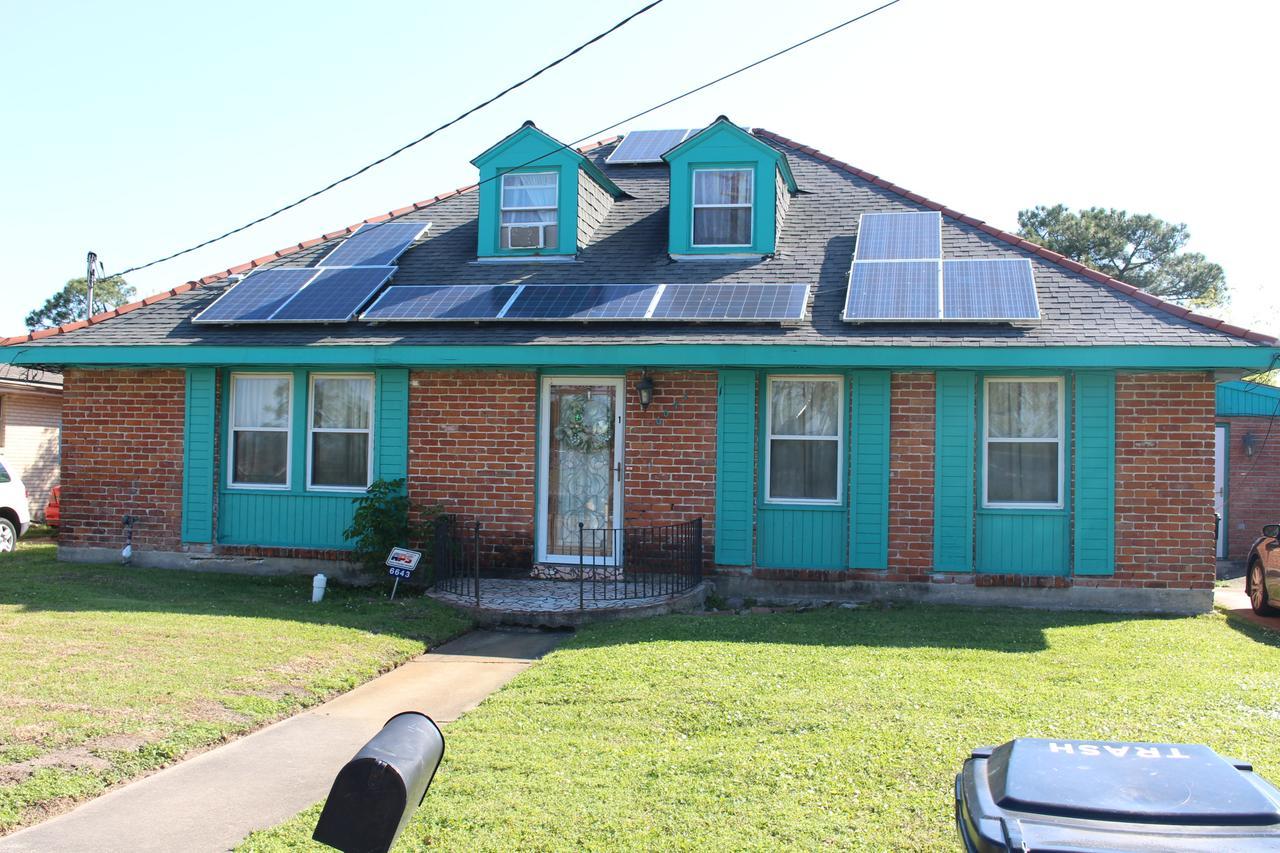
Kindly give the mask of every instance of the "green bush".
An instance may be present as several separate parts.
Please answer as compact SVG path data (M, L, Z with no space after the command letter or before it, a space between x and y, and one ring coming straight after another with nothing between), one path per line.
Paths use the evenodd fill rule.
M357 500L352 525L343 533L346 540L354 542L353 555L371 574L384 571L386 557L394 547L408 547L423 551L423 560L414 582L424 583L430 581L431 557L429 546L432 540L435 519L442 513L442 507L434 506L419 509L413 506L407 494L405 479L377 480L368 489L365 495Z

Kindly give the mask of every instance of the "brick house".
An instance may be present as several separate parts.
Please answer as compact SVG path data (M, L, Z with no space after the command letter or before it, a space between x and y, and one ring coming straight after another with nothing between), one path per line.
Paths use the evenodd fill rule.
M1218 549L1218 558L1243 561L1263 525L1280 522L1280 431L1275 422L1280 410L1280 388L1243 381L1219 383L1216 396L1215 506L1222 520Z
M478 182L81 322L5 342L8 360L65 370L62 555L76 559L115 558L123 515L136 516L135 560L164 566L206 562L301 570L341 559L352 502L372 479L406 477L411 497L480 519L488 536L539 567L573 560L575 530L659 525L702 517L707 567L725 590L907 596L935 600L1196 611L1209 608L1213 578L1214 382L1265 368L1277 353L1276 340L1188 312L782 136L721 119L699 131L638 134L573 151L528 123L475 159Z

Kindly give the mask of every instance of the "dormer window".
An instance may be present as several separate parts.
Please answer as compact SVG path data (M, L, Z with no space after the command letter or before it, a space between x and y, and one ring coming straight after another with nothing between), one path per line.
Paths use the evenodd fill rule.
M730 169L694 169L693 174L693 185L692 245L698 247L750 247L752 243L754 168L734 168Z
M501 249L540 249L558 246L558 179L558 171L549 172L511 173L502 175L500 243Z

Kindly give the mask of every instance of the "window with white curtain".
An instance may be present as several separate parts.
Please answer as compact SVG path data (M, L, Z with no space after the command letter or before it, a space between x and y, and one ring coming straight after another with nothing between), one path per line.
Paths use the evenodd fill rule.
M229 473L230 485L275 488L289 488L290 436L289 431L292 413L292 377L287 374L232 374L229 406L230 416L230 448Z
M752 245L752 222L754 170L749 168L734 169L701 169L693 171L693 224L692 245L716 247L748 247Z
M501 203L500 248L505 249L534 249L558 246L558 171L530 173L511 173L503 175L501 181Z
M775 502L817 504L837 504L840 500L841 481L842 411L843 382L839 377L778 376L768 378L768 406L765 472L766 500Z
M371 481L374 378L366 375L333 375L315 374L311 378L308 460L309 487L323 489L366 489Z
M1064 417L1063 410L1063 379L1055 378L990 378L985 382L984 505L998 507L1058 508L1062 506Z

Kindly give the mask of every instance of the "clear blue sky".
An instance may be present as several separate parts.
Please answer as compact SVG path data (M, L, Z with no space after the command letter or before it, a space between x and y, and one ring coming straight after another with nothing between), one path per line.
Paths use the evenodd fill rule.
M6 43L0 62L6 132L0 138L0 251L7 273L0 295L0 334L18 333L25 313L82 271L84 253L93 248L111 272L198 242L304 194L408 141L613 23L643 2L458 3L416 2L21 3L3 0ZM699 126L723 112L739 123L773 129L1001 227L1013 228L1018 210L1039 203L1122 207L1188 223L1195 248L1225 266L1235 300L1224 314L1253 328L1280 332L1280 302L1273 284L1275 223L1274 38L1280 19L1272 4L1086 1L1073 2L906 0L871 19L649 117L636 127ZM876 2L669 0L620 32L492 107L340 190L226 242L130 277L143 296L474 180L470 159L529 117L562 141L574 140L704 80L874 6Z

